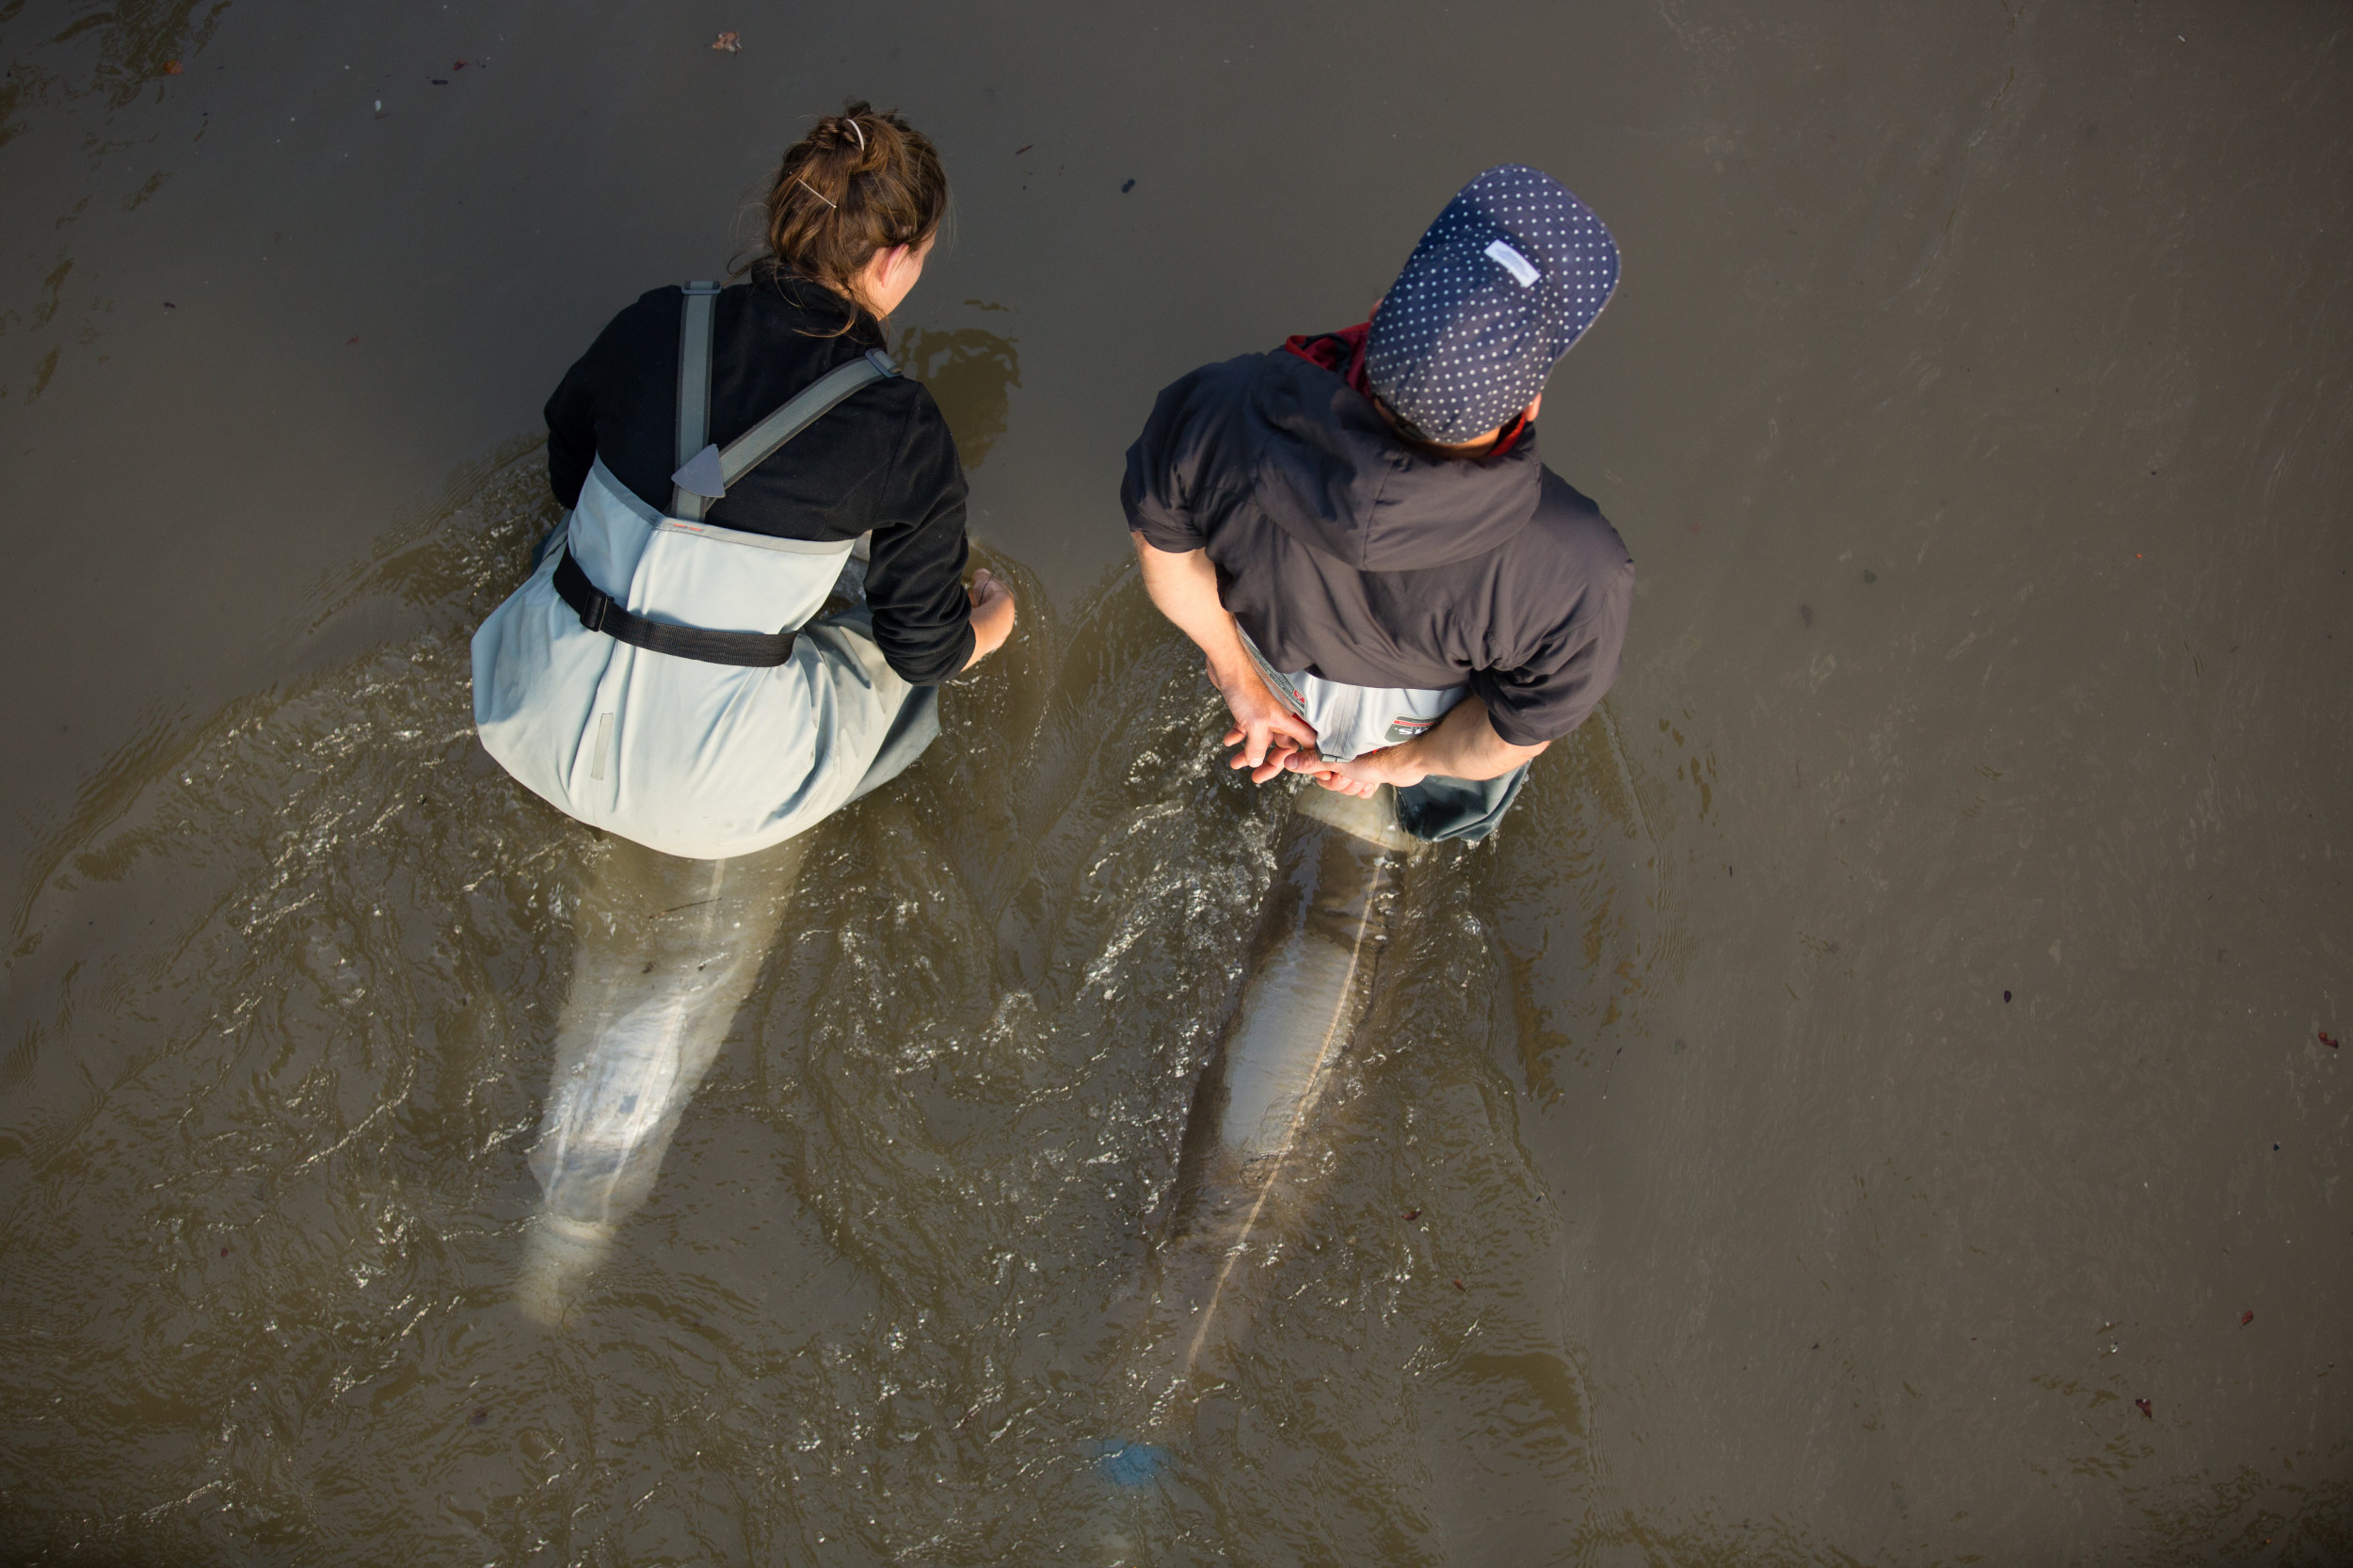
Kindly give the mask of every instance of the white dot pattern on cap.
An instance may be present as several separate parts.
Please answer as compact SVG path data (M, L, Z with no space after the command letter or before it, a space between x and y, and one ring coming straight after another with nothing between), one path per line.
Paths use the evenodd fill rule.
M1399 415L1438 441L1465 441L1510 421L1540 392L1551 369L1602 312L1619 280L1619 258L1614 240L1597 216L1560 183L1534 168L1509 164L1483 172L1464 187L1426 231L1374 318L1367 347L1367 375L1373 389ZM1500 239L1538 272L1533 284L1525 284L1487 248Z

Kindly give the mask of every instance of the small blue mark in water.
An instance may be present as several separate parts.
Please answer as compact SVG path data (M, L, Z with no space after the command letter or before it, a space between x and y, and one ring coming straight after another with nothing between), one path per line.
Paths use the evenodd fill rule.
M1129 179L1123 184L1121 190L1123 194L1127 193L1132 190L1137 182L1133 179Z
M1101 1440L1087 1445L1087 1450L1095 1457L1098 1470L1114 1485L1125 1488L1138 1488L1155 1483L1167 1464L1168 1450L1157 1445Z

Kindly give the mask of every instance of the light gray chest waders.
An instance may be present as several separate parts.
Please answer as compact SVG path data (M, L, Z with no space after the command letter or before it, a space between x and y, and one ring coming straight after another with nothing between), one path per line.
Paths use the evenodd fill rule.
M677 458L669 517L690 522L702 520L710 504L725 497L731 486L814 422L864 386L902 374L880 348L832 370L722 450L707 441L717 282L693 281L684 284L678 387ZM552 586L587 629L651 651L710 663L757 667L780 665L791 658L796 633L789 628L773 633L711 631L637 616L597 587L567 549L556 567Z
M568 815L666 855L714 861L758 852L814 825L855 796L884 762L913 692L869 634L848 621L816 621L856 550L851 540L806 540L732 529L706 519L711 502L856 389L898 374L878 351L831 370L738 440L716 449L709 441L715 283L690 283L683 292L673 508L658 510L594 460L560 535L525 581L478 629L472 642L473 715L484 748L519 781Z

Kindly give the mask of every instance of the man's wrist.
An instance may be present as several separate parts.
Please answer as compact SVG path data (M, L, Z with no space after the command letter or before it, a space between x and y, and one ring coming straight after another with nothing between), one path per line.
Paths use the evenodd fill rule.
M1427 760L1428 746L1424 739L1417 738L1387 748L1379 754L1379 763L1385 781L1401 788L1410 788L1421 782L1431 770Z
M1212 683L1222 694L1230 693L1239 688L1245 691L1264 683L1255 665L1237 643L1230 650L1204 648L1208 674Z

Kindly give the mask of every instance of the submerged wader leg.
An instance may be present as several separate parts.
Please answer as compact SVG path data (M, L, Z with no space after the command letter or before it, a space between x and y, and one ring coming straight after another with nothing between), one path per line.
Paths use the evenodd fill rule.
M1336 1062L1364 1015L1412 840L1399 828L1386 793L1365 802L1311 787L1302 792L1277 843L1277 871L1269 890L1240 1004L1200 1080L1188 1126L1170 1240L1209 1222L1237 1200L1253 1208L1277 1173L1270 1166L1290 1153Z
M1165 1433L1185 1407L1193 1369L1215 1330L1229 1337L1237 1278L1303 1207L1289 1164L1333 1079L1335 1067L1366 1013L1407 860L1417 843L1399 826L1389 791L1364 802L1310 786L1301 791L1277 845L1277 862L1239 1006L1197 1085L1179 1160L1174 1205L1154 1252L1154 1279L1139 1362L1130 1364L1129 1387L1149 1402L1139 1432ZM1117 1485L1138 1485L1157 1471L1159 1448L1149 1440L1096 1446L1101 1469Z
M619 1224L648 1197L684 1108L710 1067L759 971L783 917L805 846L799 837L755 855L721 861L680 860L615 837L578 911L573 973L558 1026L555 1066L531 1165L545 1196L531 1236L518 1297L525 1311L546 1322L559 1320L580 1281L604 1253Z

